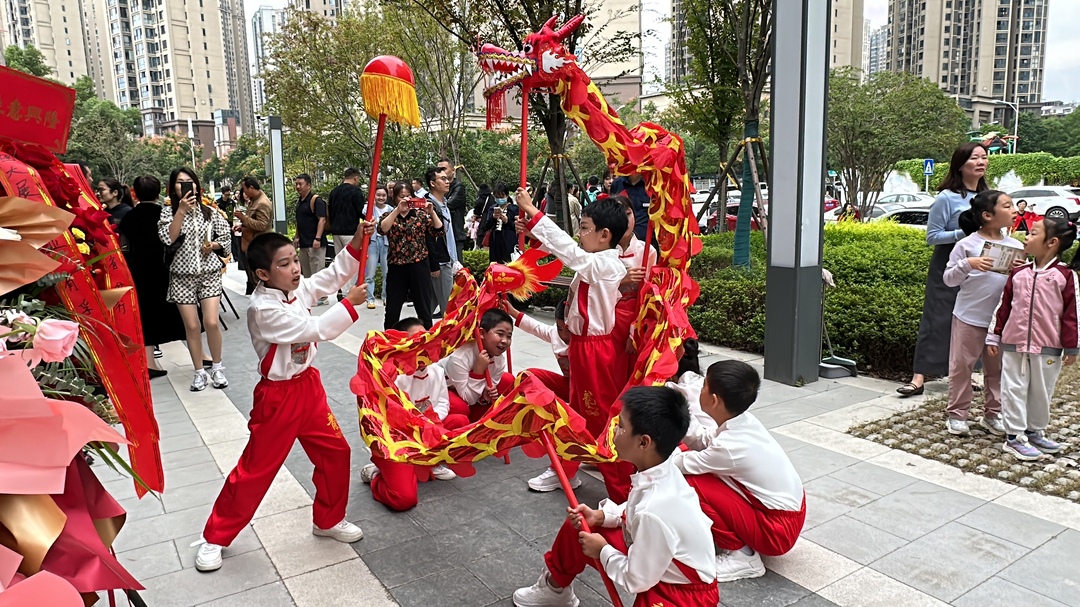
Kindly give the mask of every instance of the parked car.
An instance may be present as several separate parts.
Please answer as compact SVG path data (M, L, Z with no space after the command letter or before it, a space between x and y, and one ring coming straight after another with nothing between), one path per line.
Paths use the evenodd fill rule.
M901 207L886 212L871 221L892 221L899 224L925 230L927 227L929 212L929 208L911 208Z
M835 211L841 207L840 202L838 199L830 197L825 197L823 203L825 213L829 213Z
M719 232L719 215L717 210L712 210L699 224L700 231L704 234L710 234ZM739 204L737 203L727 205L725 221L727 231L734 231L736 227ZM751 219L751 230L761 230L756 217L752 214ZM755 203L754 208L756 212L758 205Z
M928 207L934 202L935 197L925 193L919 192L917 193L908 193L892 194L879 197L876 203L879 207L883 205L900 204L910 207Z
M1027 202L1028 210L1036 214L1059 219L1075 220L1080 217L1080 189L1066 186L1034 186L1015 190L1009 193L1015 204L1022 200Z
M932 204L934 199L925 197L916 202L877 202L869 214L869 220L874 220L883 216L888 213L906 209L911 209L928 210ZM836 222L844 209L838 207L835 211L826 214L826 220L830 222ZM913 195L902 195L905 196L915 196Z

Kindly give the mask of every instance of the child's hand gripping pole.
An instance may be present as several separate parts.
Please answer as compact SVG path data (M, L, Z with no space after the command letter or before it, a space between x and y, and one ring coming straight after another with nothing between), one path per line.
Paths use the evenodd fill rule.
M541 433L540 437L548 454L553 469L556 473L571 508L576 508L579 504L571 486L568 478L562 466L562 462L557 453L550 433L546 430ZM611 599L614 607L623 607L620 596L613 582L608 576L602 564L596 559L595 565L600 574ZM584 517L581 517L581 530L587 533L593 533Z

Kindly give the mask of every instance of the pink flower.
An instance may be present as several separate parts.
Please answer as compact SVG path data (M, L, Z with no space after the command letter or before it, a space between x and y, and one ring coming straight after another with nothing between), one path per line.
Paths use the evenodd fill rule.
M78 337L78 326L75 322L50 319L45 319L40 322L33 340L33 347L44 362L59 362L70 356Z

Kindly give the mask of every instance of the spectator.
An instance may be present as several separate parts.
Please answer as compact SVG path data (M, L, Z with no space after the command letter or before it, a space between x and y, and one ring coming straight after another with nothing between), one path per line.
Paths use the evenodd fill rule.
M598 177L594 175L589 177L586 192L586 200L585 205L595 202L598 194L601 193L600 181Z
M1016 203L1017 216L1012 231L1028 233L1031 227L1035 222L1043 219L1043 217L1036 214L1028 209L1028 204L1026 200L1021 200Z
M577 184L569 186L567 193L569 204L572 231L571 235L576 237L578 234L582 210L582 206L579 197L579 192Z
M428 237L441 235L446 227L430 201L410 197L409 183L400 182L394 186L394 208L382 215L378 224L378 232L388 237L388 271L386 281L386 289L384 329L393 328L400 319L401 309L407 298L411 297L418 317L427 330L432 327L432 307L435 297L429 263ZM423 201L423 208L414 205L414 201Z
M490 234L489 249L489 258L491 262L507 263L511 261L517 240L515 221L519 211L517 206L508 196L508 186L504 183L497 183L493 192L493 203L484 215L483 224L485 230Z
M845 204L842 212L838 215L837 220L839 222L850 221L861 222L861 214L854 204L849 202Z
M228 185L223 185L220 191L220 195L216 202L217 207L228 216L231 216L235 210L236 202L233 196L232 188Z
M169 267L169 280L167 300L177 304L184 324L189 352L195 371L191 387L191 391L203 391L211 381L216 389L228 387L221 360L222 336L219 320L220 297L222 293L221 272L224 266L222 259L229 255L230 231L229 225L221 215L202 202L203 192L194 170L179 167L171 173L168 187L170 203L162 208L158 225L158 235L162 243L175 251ZM204 369L200 322L200 309L213 364L209 376Z
M296 211L296 244L299 254L302 275L307 279L325 267L327 239L327 213L325 201L312 191L311 177L305 173L297 176L294 183L298 196Z
M645 240L649 225L649 214L650 198L645 185L643 176L638 171L626 176L617 178L612 181L608 192L609 194L626 196L632 202L635 218L635 234L639 240Z
M365 270L365 282L367 286L367 309L375 309L375 282L376 270L382 268L382 283L381 296L384 306L386 305L386 296L388 268L388 241L386 235L380 233L376 233L371 236L368 251L367 264ZM381 184L377 184L375 192L375 205L372 217L380 218L391 210L387 203L386 188Z
M414 196L422 198L427 198L428 192L420 178L414 178L412 181L411 186Z
M328 202L327 211L329 219L329 232L333 235L335 251L340 253L351 241L352 237L358 229L360 221L364 216L364 193L359 186L360 172L354 168L347 168L344 172L343 181L331 191ZM359 284L360 278L358 275L355 280L346 284L338 295L339 301L344 298L353 284ZM368 307L373 309L374 293L373 285L369 285L368 294ZM379 215L378 211L375 216Z
M477 223L476 232L473 237L476 245L474 248L489 247L489 232L486 231L486 215L488 210L494 203L494 197L491 188L486 184L481 184L478 189L478 194L476 202L473 208L473 220Z
M466 213L466 193L463 183L456 177L456 168L452 162L444 158L436 165L442 169L450 183L450 188L446 196L446 205L449 211L455 246L454 259L461 263L463 259L463 253L468 237L464 224L464 220Z
M427 199L433 203L434 210L440 217L442 223L447 224L444 237L429 234L428 245L431 264L431 272L436 304L440 307L440 312L434 316L440 318L445 316L454 278L457 249L454 233L450 224L450 213L445 201L450 189L450 179L440 167L429 167L425 174L425 180L428 190ZM439 267L434 267L437 262Z
M612 168L610 166L605 169L602 180L602 185L601 189L602 193L612 194L611 189L611 185L613 182L614 176Z
M246 294L251 295L259 282L254 271L246 262L246 252L252 240L260 234L273 231L274 227L273 207L266 195L261 189L261 185L254 177L248 176L241 181L241 190L247 202L245 211L235 210L232 215L240 221L241 227L240 247L241 256L244 260L247 277Z
M130 191L116 179L107 178L99 181L95 190L98 199L104 206L110 216L109 220L112 225L117 225L133 207Z
M133 187L137 201L133 209L124 216L117 228L125 243L124 255L132 276L139 308L150 379L168 374L158 364L153 352L157 345L185 339L185 328L177 306L167 301L169 274L163 258L165 248L158 235L158 225L162 208L159 202L162 183L154 176L142 176L135 179Z

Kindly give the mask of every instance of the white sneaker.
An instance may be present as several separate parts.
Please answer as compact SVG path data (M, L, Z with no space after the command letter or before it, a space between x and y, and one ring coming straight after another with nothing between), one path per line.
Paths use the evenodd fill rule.
M1006 435L1006 431L1001 417L990 417L984 416L981 420L979 424L982 428L993 435L1002 436Z
M962 436L968 436L970 432L969 426L966 420L952 419L951 417L947 422L947 430L950 434Z
M534 585L516 590L513 595L513 604L518 607L578 607L580 602L574 593L572 586L558 590L554 589L548 581L548 572L544 571Z
M727 582L743 579L762 577L766 570L759 553L755 552L751 555L747 555L740 550L724 551L716 557L717 582Z
M209 376L205 370L199 369L194 374L192 382L190 386L190 391L204 391L209 382Z
M457 476L455 472L444 465L438 465L433 468L432 473L436 479L446 481L455 479Z
M211 382L214 388L221 389L228 387L229 383L223 372L223 368L213 368L210 373Z
M200 547L195 560L195 568L201 572L208 572L218 570L222 565L222 546L209 543L203 543Z
M531 490L538 492L549 492L562 488L557 474L553 468L550 467L541 474L529 480L528 485ZM581 481L576 474L570 480L571 489L576 489L581 485Z
M363 538L363 531L357 526L345 520L343 520L333 527L325 530L313 525L312 531L315 536L325 537L329 537L343 543L352 543L358 541Z
M360 472L360 478L362 482L366 484L371 484L372 480L379 472L378 467L372 463L365 466Z

